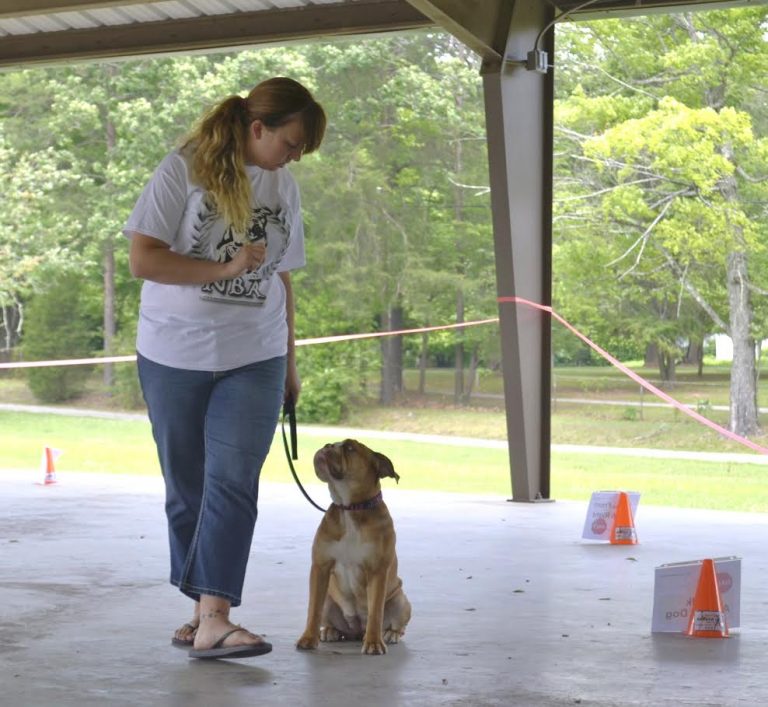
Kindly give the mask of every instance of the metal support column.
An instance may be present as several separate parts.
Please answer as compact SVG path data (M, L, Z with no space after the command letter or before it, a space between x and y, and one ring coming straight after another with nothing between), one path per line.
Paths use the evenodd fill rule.
M553 93L553 70L542 73L508 62L485 63L483 71L498 296L504 297L516 296L547 305L551 302L552 111ZM504 303L499 305L504 383L513 501L537 501L550 499L551 328L549 315L520 304ZM504 58L525 60L539 33L552 18L551 5L537 0L516 0L513 7ZM552 62L554 44L551 29L542 39L539 48L546 49Z

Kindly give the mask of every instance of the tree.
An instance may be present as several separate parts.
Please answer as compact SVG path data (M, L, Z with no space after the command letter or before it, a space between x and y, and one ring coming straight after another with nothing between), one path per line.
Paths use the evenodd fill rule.
M64 273L58 271L49 272L51 278L47 285L33 297L29 306L24 341L24 354L31 360L53 360L86 357L91 354L93 323L89 321L86 299L83 295L87 287L77 272L71 270ZM81 366L65 366L60 369L52 367L30 368L28 374L29 386L36 398L43 402L59 402L71 399L81 394L89 372L88 368Z
M295 277L301 288L296 319L300 337L377 328L442 323L461 316L456 302L462 302L466 316L493 312L492 248L477 60L444 34L416 33L366 41L348 41L169 59L92 63L0 75L0 105L3 109L0 163L5 168L0 187L14 206L0 216L0 247L17 255L17 262L2 263L9 275L1 303L21 317L41 262L76 268L88 283L89 306L102 308L101 349L116 354L116 341L127 347L135 324L139 286L127 273L127 244L119 231L152 169L208 105L230 93L241 92L270 75L291 74L315 91L331 118L323 149L293 168L302 187L309 266ZM382 398L396 394L402 379L403 344L395 337L384 344L384 355L356 344L354 349L383 364ZM458 339L469 349L470 366L478 365L487 344L481 336L469 332ZM301 353L312 371L326 372L335 357ZM364 367L357 355L333 344L339 366ZM308 381L322 385L322 375L312 374ZM457 371L465 365L465 355L457 355ZM8 314L9 331L19 326Z
M456 302L464 298L465 281L484 283L485 289L474 287L480 297L493 290L493 278L483 279L489 255L492 261L482 121L478 113L482 108L477 63L442 35L416 34L380 40L314 45L310 48L311 63L318 67L317 92L333 120L320 156L298 166L313 243L311 262L317 288L331 287L349 308L346 319L391 330L410 324L436 324L456 315ZM400 336L382 340L382 401L390 402L400 389L403 354ZM468 185L479 183L485 197L463 204Z
M570 95L557 106L561 133L560 167L573 166L571 179L563 184L566 202L581 207L559 215L571 227L560 230L563 254L573 250L572 233L579 224L605 271L631 289L633 302L647 310L674 311L679 324L653 336L663 354L665 345L672 354L682 336L701 335L701 318L690 313L692 304L707 315L713 329L728 333L735 343L731 380L731 430L743 435L758 432L755 359L755 309L750 295L764 276L766 228L761 216L768 193L760 175L768 175L768 141L756 131L749 110L756 105L768 63L768 50L763 39L767 15L763 7L744 10L648 17L634 22L594 23L576 30L564 53L573 60L572 67L588 65L594 72L580 85L574 72L565 70ZM591 46L583 41L587 34L594 40ZM591 276L600 277L591 266Z

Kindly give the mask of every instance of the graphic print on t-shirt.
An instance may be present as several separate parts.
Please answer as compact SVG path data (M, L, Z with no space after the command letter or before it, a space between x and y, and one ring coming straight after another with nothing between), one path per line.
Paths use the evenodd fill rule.
M285 218L286 210L279 207L274 209L257 204L252 210L251 221L245 236L249 243L263 242L267 248L265 261L258 269L244 273L231 280L221 280L201 286L201 299L229 304L240 304L250 306L263 306L271 281L288 247L290 240L290 228ZM241 246L235 239L232 225L226 225L219 217L214 203L207 197L202 200L195 223L191 256L221 262L230 262Z

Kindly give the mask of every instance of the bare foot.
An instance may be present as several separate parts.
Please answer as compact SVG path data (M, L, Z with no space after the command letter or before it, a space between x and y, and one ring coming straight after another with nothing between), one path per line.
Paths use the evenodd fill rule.
M194 647L197 651L212 648L228 632L233 631L218 647L226 647L258 645L265 642L264 638L245 629L237 630L239 626L232 623L227 619L216 619L205 620L196 631L194 637Z
M260 655L272 651L272 646L260 636L252 633L231 622L229 616L231 605L228 600L217 596L201 595L200 624L195 634L193 647L188 654L192 658L212 659L223 658L242 658Z
M200 612L199 603L195 602L195 607L192 619L177 629L174 633L172 641L173 645L184 647L192 647L196 632L199 626L200 622L199 616Z
M194 639L198 626L191 623L185 623L174 632L173 641L176 644L184 644L192 647Z

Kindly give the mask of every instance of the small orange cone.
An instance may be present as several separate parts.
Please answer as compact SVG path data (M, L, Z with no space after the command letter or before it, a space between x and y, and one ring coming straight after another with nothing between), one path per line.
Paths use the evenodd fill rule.
M60 453L59 451L46 446L44 449L43 459L43 463L45 475L43 485L50 485L56 483L55 462L56 459Z
M718 587L714 562L711 558L703 560L693 601L691 613L686 635L697 637L727 638L729 634L723 610Z
M611 529L610 540L610 544L633 545L638 543L637 536L628 495L626 492L620 492L614 516L613 524Z

